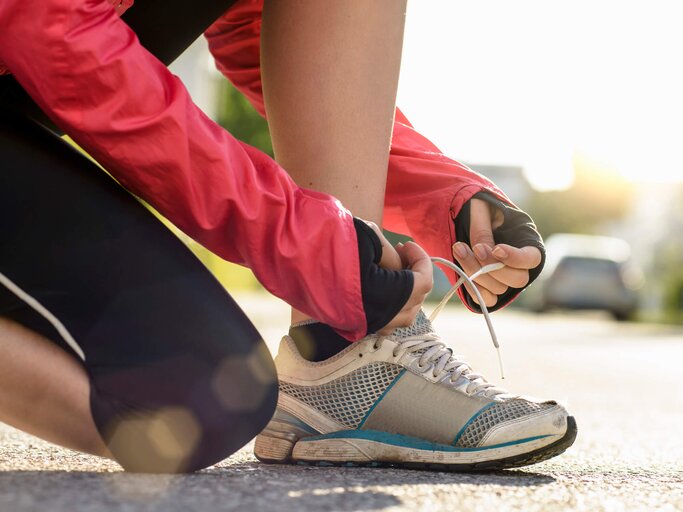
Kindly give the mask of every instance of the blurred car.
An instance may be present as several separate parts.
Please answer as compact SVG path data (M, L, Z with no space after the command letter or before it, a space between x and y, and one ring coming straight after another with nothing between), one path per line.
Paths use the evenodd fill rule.
M638 299L637 289L643 284L642 272L630 262L631 247L624 241L614 238L586 235L559 234L549 237L546 243L547 254L545 267L535 286L530 287L526 302L531 309L540 312L555 308L578 310L606 310L617 320L626 320L632 317L637 309Z

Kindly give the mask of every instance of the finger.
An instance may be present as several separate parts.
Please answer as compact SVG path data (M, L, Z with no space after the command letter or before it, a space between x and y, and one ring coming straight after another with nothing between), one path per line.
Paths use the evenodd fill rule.
M470 244L472 248L482 243L492 248L495 244L494 237L492 232L491 213L488 203L478 199L472 199L470 202Z
M471 275L480 269L481 266L469 247L463 243L459 242L453 245L453 256L467 275ZM483 275L475 281L484 301L487 306L493 306L497 301L497 293L489 289L488 286L492 286L497 289L508 289L501 284L497 282L488 275ZM466 286L467 290L474 301L479 304L478 300L475 293L467 283Z
M405 255L404 254L404 248L403 250L404 244L402 243L398 243L395 247L395 249L399 255L403 269L408 268L409 264Z
M494 285L483 276L475 281L478 282L483 278L482 282L488 284L487 288L500 296L510 286L517 288L525 286L528 282L529 277L528 270L512 268L506 265L503 269L486 274L488 278L493 279L501 285ZM481 267L489 264L500 262L493 256L491 248L483 244L479 244L472 249Z
M502 226L504 222L504 215L502 211L498 208L490 205L491 210L493 210L493 214L492 221L491 225L493 230L495 230Z
M499 244L493 249L492 254L497 260L502 262L507 266L518 269L534 269L541 263L542 257L540 250L536 247L528 246L521 248L516 248L506 244Z
M522 269L517 269L506 266L499 270L491 272L489 275L504 285L513 288L523 288L529 283L529 271Z
M484 244L478 244L472 247L472 251L478 261L479 265L483 267L483 266L494 263L498 263L498 261L492 254L492 246Z
M391 270L399 270L403 268L401 258L395 249L386 238L379 227L373 222L365 221L373 230L377 235L381 243L382 249L382 253L379 265L380 267Z
M433 283L433 267L429 255L418 245L413 242L409 242L397 249L402 260L406 262L406 267L413 271L414 277L414 292L427 294L432 289Z
M477 199L472 199L470 205L470 244L477 259L480 267L490 264L499 262L491 254L492 249L495 244L492 228L491 209L487 202ZM479 284L481 284L494 294L502 294L507 288L506 284L501 283L491 276L483 276L475 281Z
M492 257L490 248L481 244L477 246L472 251L466 244L462 244L463 248L456 248L459 256L465 254L464 260L460 263L464 265L463 269L470 275L477 271L486 264L496 262L495 258ZM494 294L499 295L503 293L507 290L507 286L497 280L487 273L476 278L475 282Z
M390 334L394 328L408 326L413 323L433 285L433 269L431 260L426 252L419 246L411 241L406 244L398 244L396 249L405 266L413 272L413 288L411 295L406 303L399 313L380 332L380 334Z

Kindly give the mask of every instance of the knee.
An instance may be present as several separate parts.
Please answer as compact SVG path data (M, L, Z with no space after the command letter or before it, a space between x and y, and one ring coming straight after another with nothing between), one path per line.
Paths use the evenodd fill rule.
M265 427L274 412L277 400L277 379L271 357L262 342L251 353L244 355L223 353L221 358L214 354L210 365L205 358L181 358L151 367L145 367L94 376L91 397L93 416L102 436L115 459L128 471L151 473L181 473L199 470L223 460L242 447Z

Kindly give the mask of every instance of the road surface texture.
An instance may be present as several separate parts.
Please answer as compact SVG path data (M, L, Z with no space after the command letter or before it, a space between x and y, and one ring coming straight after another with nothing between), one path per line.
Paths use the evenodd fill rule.
M452 511L475 510L491 511L618 510L683 510L683 330L677 328L615 323L600 316L537 316L507 310L493 316L502 346L507 377L503 385L513 391L559 399L568 404L580 427L576 444L563 456L528 468L489 473L461 474L391 469L325 468L262 465L254 459L248 446L223 463L197 474L182 476L135 475L123 473L116 464L58 448L0 424L0 512L29 511L310 511L397 510ZM482 318L456 308L444 310L437 321L440 332L483 373L496 382L499 376L496 359ZM287 309L282 303L262 296L237 297L274 350L287 323Z

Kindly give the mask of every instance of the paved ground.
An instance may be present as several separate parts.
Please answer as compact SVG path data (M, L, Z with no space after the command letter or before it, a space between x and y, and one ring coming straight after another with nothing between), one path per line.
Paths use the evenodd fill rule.
M504 312L494 316L503 349L509 389L566 401L578 420L579 435L575 445L564 456L526 469L476 474L455 474L398 470L315 468L261 465L252 458L248 447L218 466L194 475L173 477L132 475L121 472L117 465L56 448L0 424L0 512L29 511L170 511L275 510L280 511L435 510L587 510L683 510L683 329L624 324L619 325L597 316L537 316ZM495 380L498 366L481 318L456 309L444 311L437 324L478 369ZM271 345L275 345L286 322L286 310L279 302L244 296L241 302Z

